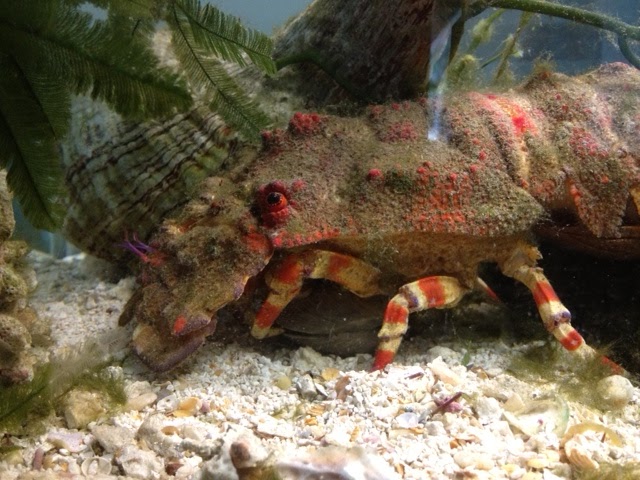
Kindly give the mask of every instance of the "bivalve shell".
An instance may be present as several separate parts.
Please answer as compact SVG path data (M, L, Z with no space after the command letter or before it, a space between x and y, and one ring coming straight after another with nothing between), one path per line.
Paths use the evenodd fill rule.
M112 468L112 464L108 460L103 457L92 457L84 460L81 465L81 471L83 475L87 478L92 478L98 475L107 475L111 473Z

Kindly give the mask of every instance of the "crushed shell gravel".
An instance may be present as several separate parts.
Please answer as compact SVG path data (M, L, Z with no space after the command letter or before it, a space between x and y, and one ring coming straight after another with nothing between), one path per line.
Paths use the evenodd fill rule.
M129 400L124 411L112 413L75 430L51 424L41 436L8 439L23 448L0 462L1 479L78 478L201 478L203 471L234 478L229 455L249 466L278 459L283 478L301 478L308 465L345 476L351 467L360 469L362 479L390 478L423 479L570 479L578 469L598 469L603 463L623 466L640 462L640 390L617 377L598 386L601 398L612 398L612 410L603 412L558 396L558 385L515 378L509 372L510 355L533 345L507 346L498 341L474 345L473 351L463 344L434 345L420 337L404 343L395 363L383 372L369 373L370 355L339 358L321 355L311 349L279 350L265 355L247 347L207 342L187 365L163 376L154 376L127 352L127 330L117 328L117 319L135 284L131 277L113 284L105 279L104 265L80 255L57 261L33 252L29 257L38 272L39 288L29 303L52 321L54 349L67 349L89 338L107 338L116 357L124 360L110 369L124 376ZM43 470L33 471L34 460ZM517 427L519 420L527 434ZM459 364L465 358L469 367Z

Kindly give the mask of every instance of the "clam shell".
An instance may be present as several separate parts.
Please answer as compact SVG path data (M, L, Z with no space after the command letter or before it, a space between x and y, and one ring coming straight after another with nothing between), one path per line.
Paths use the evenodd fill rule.
M87 478L91 478L97 475L107 475L111 473L112 465L108 460L102 457L92 457L84 460L81 465L81 471L83 475Z
M550 431L561 437L566 430L569 419L569 409L565 401L559 396L548 397L548 398L525 401L522 409L512 412L504 411L503 415L510 425L528 435L534 435L542 431Z

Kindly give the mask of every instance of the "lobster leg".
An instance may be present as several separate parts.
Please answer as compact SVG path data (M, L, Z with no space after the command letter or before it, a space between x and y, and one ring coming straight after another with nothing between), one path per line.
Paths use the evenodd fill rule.
M454 306L468 291L456 278L447 276L431 276L403 285L398 292L389 302L385 311L382 326L378 334L379 342L374 359L373 370L378 370L383 368L392 361L402 341L402 337L407 330L409 313L430 308L441 308Z
M295 253L287 256L273 269L268 272L265 279L270 291L266 299L257 313L252 326L251 333L254 337L260 339L280 333L271 327L285 307L298 293L305 279L309 278L330 280L341 285L358 296L365 297L381 293L378 283L380 274L379 270L365 262L350 256L329 251L319 250L312 250L299 253Z
M539 313L546 328L561 344L566 349L587 358L596 358L596 352L584 342L583 337L570 325L571 315L568 310L560 301L541 268L536 266L536 261L542 257L537 248L531 245L519 244L508 259L499 265L504 274L521 282L532 292Z

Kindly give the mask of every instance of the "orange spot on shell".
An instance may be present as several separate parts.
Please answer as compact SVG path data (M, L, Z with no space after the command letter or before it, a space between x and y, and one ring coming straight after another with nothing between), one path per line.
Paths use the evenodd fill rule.
M371 168L373 169L370 169L367 175L367 179L370 180L382 179L383 178L383 174L381 170L376 168Z
M316 113L306 113L296 112L291 119L289 123L289 131L294 134L299 135L307 135L314 134L318 132L323 122L323 117Z
M186 327L187 321L186 317L183 315L179 315L176 319L173 325L172 330L172 334L175 335L179 335L184 329Z
M412 122L408 121L402 121L390 125L384 134L380 136L380 141L394 143L392 142L415 140L418 138L418 134Z
M268 253L271 249L271 244L266 236L258 233L248 233L244 238L245 243L252 251L257 252L263 252Z
M526 119L523 115L512 116L512 122L518 133L521 134L525 131L526 131L527 124Z

